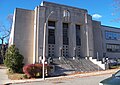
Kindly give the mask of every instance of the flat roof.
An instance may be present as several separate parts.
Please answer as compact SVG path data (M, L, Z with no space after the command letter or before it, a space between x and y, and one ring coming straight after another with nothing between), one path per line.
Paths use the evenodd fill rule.
M116 29L120 29L120 28L111 26L102 25L100 26L111 28Z
M84 11L88 12L87 9L84 9L76 7L65 5L52 2L44 1L40 3L44 6L44 4L53 4L59 6L63 6L76 9L80 10L84 10Z

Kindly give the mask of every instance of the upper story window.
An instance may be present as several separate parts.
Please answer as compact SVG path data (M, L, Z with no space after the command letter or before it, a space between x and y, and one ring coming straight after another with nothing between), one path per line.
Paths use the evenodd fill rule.
M55 44L55 22L53 21L48 21L48 44Z
M105 38L108 40L120 40L120 33L107 31L105 33Z
M68 10L64 10L63 13L63 17L70 17L70 12Z
M55 29L55 21L48 21L48 29Z

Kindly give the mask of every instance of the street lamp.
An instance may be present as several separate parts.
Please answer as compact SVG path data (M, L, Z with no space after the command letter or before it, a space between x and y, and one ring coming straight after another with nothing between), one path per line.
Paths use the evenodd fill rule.
M51 11L46 20L44 24L44 30L43 43L43 80L45 80L45 51L46 49L45 50L46 46L45 47L46 39L46 31L48 20L51 14L53 14L53 11Z
M85 23L86 27L85 31L86 35L86 39L87 51L87 55L86 56L88 60L89 57L89 42L88 35L89 37L88 32L88 22L87 17L87 13L85 13Z

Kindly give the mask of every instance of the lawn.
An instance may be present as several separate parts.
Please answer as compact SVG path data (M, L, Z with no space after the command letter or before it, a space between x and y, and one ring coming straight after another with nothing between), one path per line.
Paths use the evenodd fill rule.
M22 73L6 73L8 74L8 78L12 80L17 80L28 79L26 75Z

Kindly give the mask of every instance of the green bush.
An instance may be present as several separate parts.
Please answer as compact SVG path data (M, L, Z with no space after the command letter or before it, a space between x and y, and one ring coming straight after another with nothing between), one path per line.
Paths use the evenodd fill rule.
M10 73L17 73L22 72L23 62L24 57L20 54L18 48L15 47L15 45L11 45L7 50L6 55L5 53L5 58L4 63L7 68L8 68Z

